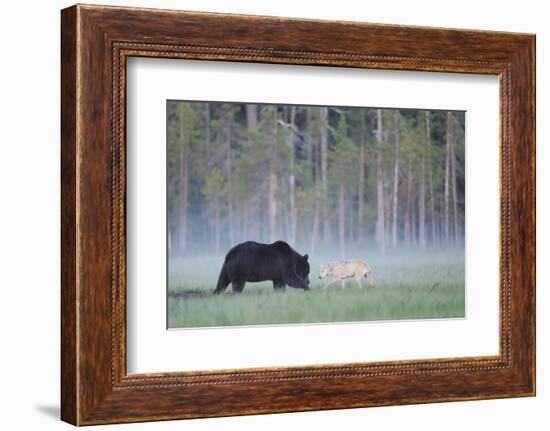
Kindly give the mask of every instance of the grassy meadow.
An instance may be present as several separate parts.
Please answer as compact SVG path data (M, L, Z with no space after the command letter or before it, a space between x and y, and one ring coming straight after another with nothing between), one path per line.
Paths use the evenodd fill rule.
M369 288L363 280L363 289L358 289L354 279L347 279L345 290L338 283L324 290L325 280L319 280L319 264L340 259L329 256L311 256L310 291L288 288L281 292L274 291L271 282L247 283L242 294L234 295L230 285L222 295L213 294L223 260L222 256L170 258L168 289L168 328L178 328L312 323L322 323L413 319L456 318L465 317L464 251L439 250L438 251L380 256L358 256L371 264L378 288Z

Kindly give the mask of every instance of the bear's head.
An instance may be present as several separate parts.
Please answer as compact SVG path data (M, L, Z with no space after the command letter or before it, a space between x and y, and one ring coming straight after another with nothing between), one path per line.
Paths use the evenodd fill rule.
M308 260L308 255L306 254L303 256L299 256L298 261L296 265L296 272L309 286L309 278L310 266Z

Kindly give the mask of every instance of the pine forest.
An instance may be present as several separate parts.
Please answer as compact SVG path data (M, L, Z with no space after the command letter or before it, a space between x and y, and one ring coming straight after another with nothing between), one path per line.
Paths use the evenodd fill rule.
M167 101L167 198L169 251L173 255L205 253L223 254L233 245L248 240L268 243L281 239L310 253L331 250L346 258L357 247L383 253L394 248L421 249L437 246L452 247L463 246L465 219L465 112L368 108Z

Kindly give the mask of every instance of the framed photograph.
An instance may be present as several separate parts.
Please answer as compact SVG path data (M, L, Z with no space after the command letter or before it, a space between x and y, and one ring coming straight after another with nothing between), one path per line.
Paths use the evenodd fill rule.
M61 417L66 422L82 425L528 396L535 395L535 35L81 5L61 11L62 131L62 350Z

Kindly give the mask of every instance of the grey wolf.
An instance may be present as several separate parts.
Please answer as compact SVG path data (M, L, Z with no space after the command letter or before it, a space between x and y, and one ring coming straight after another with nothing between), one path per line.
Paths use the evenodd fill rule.
M378 287L372 273L370 266L365 261L359 260L343 260L321 265L319 277L321 279L327 276L331 277L325 285L325 288L336 283L340 282L343 288L345 288L345 283L347 278L354 278L359 288L363 287L361 282L362 278L366 279L368 285L374 287Z

